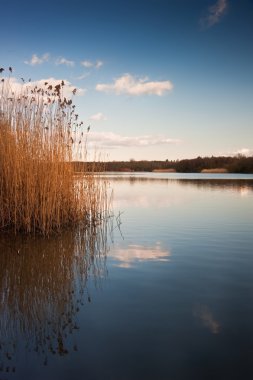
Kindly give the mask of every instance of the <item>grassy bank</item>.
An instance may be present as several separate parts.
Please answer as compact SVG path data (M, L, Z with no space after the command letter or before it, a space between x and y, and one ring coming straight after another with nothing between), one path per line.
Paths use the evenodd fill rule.
M46 82L39 87L25 82L17 88L12 88L11 73L13 69L9 68L9 76L0 78L0 230L11 229L16 232L49 234L53 231L57 231L66 226L78 223L95 223L107 207L106 184L101 181L97 181L92 170L84 170L82 179L77 180L74 175L74 168L71 163L75 154L81 157L85 169L87 131L83 130L83 123L79 121L72 100L65 97L65 85L63 81L53 85ZM72 89L73 95L76 93L76 89Z

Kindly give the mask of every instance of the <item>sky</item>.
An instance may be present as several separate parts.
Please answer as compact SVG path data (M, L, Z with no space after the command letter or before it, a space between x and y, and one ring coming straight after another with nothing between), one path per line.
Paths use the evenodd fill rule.
M233 155L239 154L253 155L253 0L247 0L67 0L45 0L41 2L26 0L1 0L0 47L0 67L13 67L12 84L20 83L22 78L33 83L41 80L64 81L69 84L70 89L78 88L74 101L80 118L86 127L91 126L88 139L90 148L101 152L106 160L173 160L200 156Z

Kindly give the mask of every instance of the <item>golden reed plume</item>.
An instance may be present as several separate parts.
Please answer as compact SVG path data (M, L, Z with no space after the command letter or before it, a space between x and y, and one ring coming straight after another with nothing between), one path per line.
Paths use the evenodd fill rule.
M56 84L45 82L40 86L23 80L18 87L11 76L13 68L9 67L9 76L0 78L0 230L12 230L16 232L49 234L53 231L57 231L64 227L81 222L86 223L95 223L107 208L106 182L97 179L94 170L99 169L96 165L84 171L81 179L75 176L73 161L75 156L82 157L82 161L87 162L87 153L86 144L88 131L83 129L83 122L79 122L72 100L64 96L66 84L62 81ZM77 90L73 88L71 96L76 94ZM0 74L4 72L4 68L0 68Z

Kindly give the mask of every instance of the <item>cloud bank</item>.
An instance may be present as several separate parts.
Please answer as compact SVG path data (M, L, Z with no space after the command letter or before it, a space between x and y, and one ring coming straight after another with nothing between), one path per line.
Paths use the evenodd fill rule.
M160 135L145 135L132 137L119 135L112 132L90 132L89 137L89 144L103 148L109 148L132 147L143 147L159 145L174 144L180 142L180 140L168 138L164 136Z
M48 61L50 56L49 53L46 53L40 57L35 54L33 54L30 60L23 61L25 62L23 63L33 66L38 65Z
M222 17L225 13L228 7L228 0L218 0L215 4L209 7L208 10L207 15L203 17L200 21L201 26L207 28L211 27L216 24L220 21Z
M96 90L102 92L110 92L114 93L118 95L125 94L133 96L148 95L156 95L161 96L173 89L173 84L169 81L148 81L148 78L144 78L138 79L133 76L129 74L126 74L116 79L115 79L114 83L110 84L96 84Z

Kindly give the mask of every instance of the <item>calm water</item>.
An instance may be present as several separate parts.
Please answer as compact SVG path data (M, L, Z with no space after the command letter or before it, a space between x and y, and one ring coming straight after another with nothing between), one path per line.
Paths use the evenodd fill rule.
M81 230L69 231L48 240L0 237L0 379L51 379L124 380L253 379L253 176L227 175L180 175L174 174L116 174L108 176L114 192L114 212L117 217L102 228L85 236Z

